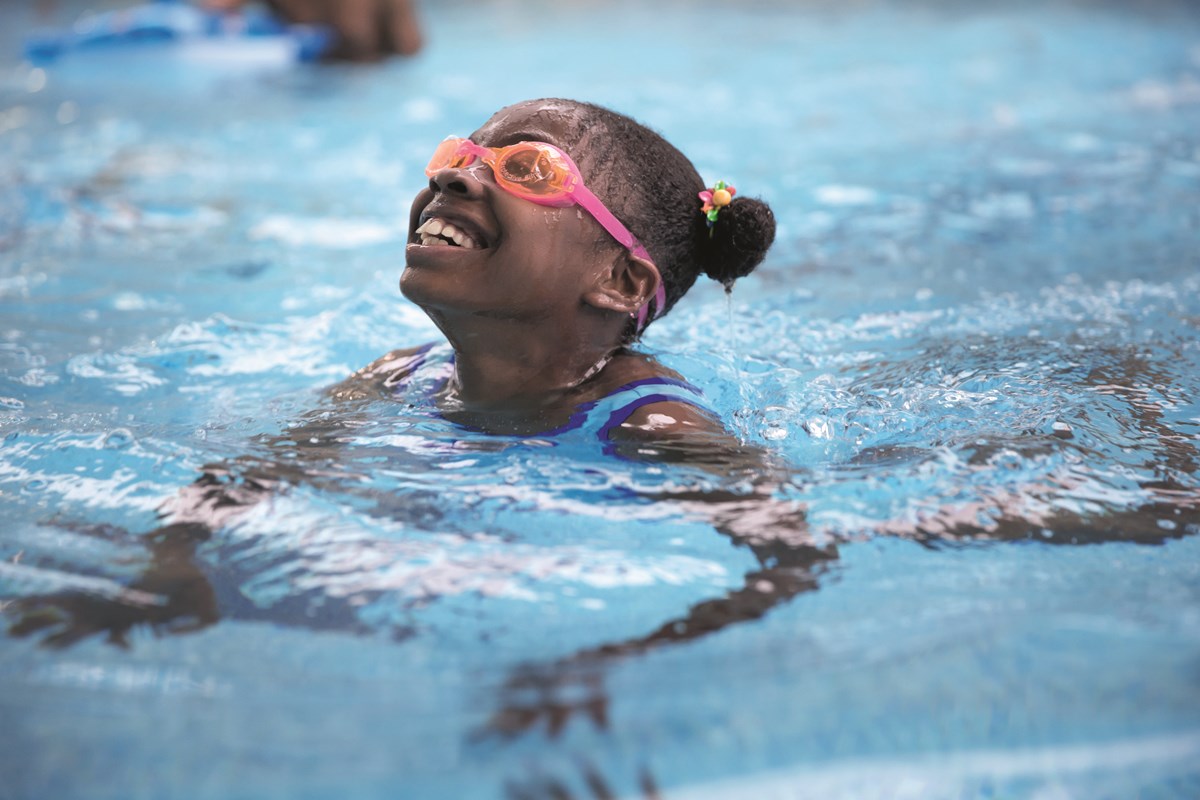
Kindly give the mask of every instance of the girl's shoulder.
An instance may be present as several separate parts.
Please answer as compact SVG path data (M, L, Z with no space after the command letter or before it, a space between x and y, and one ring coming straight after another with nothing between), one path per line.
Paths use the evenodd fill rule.
M678 373L662 365L648 355L628 351L618 356L602 374L603 379L596 388L594 403L597 409L602 409L608 415L600 438L616 441L641 441L693 435L697 433L722 434L726 431L700 390Z
M621 350L606 366L593 382L594 386L592 393L597 398L609 395L623 386L635 383L649 381L674 382L686 384L685 379L679 373L664 366L651 355L633 350Z
M432 356L436 343L431 342L419 346L394 350L374 360L328 390L329 396L336 401L367 399L380 396L388 393L415 373Z

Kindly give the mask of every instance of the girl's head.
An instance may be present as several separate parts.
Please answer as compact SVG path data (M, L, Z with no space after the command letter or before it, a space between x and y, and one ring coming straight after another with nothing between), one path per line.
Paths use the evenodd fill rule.
M408 263L402 283L405 293L436 316L437 300L446 300L445 289L483 288L473 299L461 295L449 302L482 304L473 312L516 317L536 313L557 297L574 296L602 311L624 310L619 297L637 295L636 307L650 302L654 316L666 312L694 283L700 272L727 285L751 271L761 262L774 237L774 219L768 205L741 195L721 211L717 223L709 228L698 195L706 186L689 160L662 137L628 117L598 106L566 100L535 100L501 109L460 148L458 160L436 162L445 169L432 170L430 184L414 201ZM557 209L501 189L480 147L500 148L528 141L547 142L571 158L595 199ZM425 224L430 219L451 223L464 237L466 249L422 246L431 227ZM609 275L620 273L604 293L588 290L597 274ZM621 338L632 338L637 332L636 321L625 323ZM660 282L666 298L661 309L653 299ZM510 159L520 169L526 154L519 152ZM440 292L434 268L443 264Z

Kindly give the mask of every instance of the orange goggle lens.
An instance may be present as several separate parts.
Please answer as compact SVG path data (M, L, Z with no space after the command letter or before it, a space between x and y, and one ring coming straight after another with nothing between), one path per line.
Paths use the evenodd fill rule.
M440 169L468 167L478 158L490 167L498 184L507 190L520 196L545 200L566 197L580 180L577 169L561 151L548 144L533 142L521 142L510 146L495 148L479 146L465 139L451 138L439 144L425 171L430 177Z
M459 153L461 144L464 140L452 137L444 140L437 146L424 172L429 176L441 169L448 168L461 168L468 165L474 160L474 156L467 153Z

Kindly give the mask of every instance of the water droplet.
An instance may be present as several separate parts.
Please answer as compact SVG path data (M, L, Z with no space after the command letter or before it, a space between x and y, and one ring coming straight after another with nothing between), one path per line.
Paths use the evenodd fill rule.
M48 486L48 482L43 479L33 479L26 482L23 488L26 493L38 493L44 490Z
M828 420L818 417L814 417L803 423L803 429L812 437L818 439L828 439L832 438L832 431L831 426Z
M5 408L15 410L19 410L24 409L25 405L23 401L17 398L9 397L0 397L0 408Z
M125 428L116 428L111 431L104 437L103 446L107 449L116 450L125 449L135 442L135 437L132 432Z

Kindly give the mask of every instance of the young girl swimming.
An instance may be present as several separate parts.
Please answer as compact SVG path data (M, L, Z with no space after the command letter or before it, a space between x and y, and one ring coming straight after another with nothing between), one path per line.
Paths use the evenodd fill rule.
M265 499L287 490L288 485L334 479L341 456L336 443L377 400L424 403L448 421L491 433L546 437L580 437L621 453L697 461L722 473L747 471L757 491L672 491L670 498L682 504L698 499L716 528L758 551L778 569L830 557L809 546L756 541L765 528L803 532L803 515L788 505L765 503L763 454L740 446L706 407L699 390L631 345L651 322L671 309L703 273L728 286L760 264L775 235L774 217L767 205L719 184L708 191L691 162L663 138L629 118L601 107L567 100L534 100L503 108L467 139L450 138L437 145L426 169L429 180L413 201L401 290L430 316L449 341L389 353L328 391L336 412L320 408L280 435L261 437L254 443L260 454L204 467L203 474L162 508L163 526L141 536L151 556L142 575L127 587L136 597L153 596L162 601L147 603L66 593L28 598L14 608L13 634L49 631L46 642L62 645L99 632L119 643L138 624L175 632L206 627L242 604L235 594L212 584L194 557L198 545ZM787 597L808 585L787 576L777 582ZM756 588L751 598L756 614L765 594ZM353 609L337 622L353 628Z
M372 390L388 395L412 385L433 386L430 399L446 419L491 432L547 435L582 430L610 442L724 433L721 423L706 410L698 390L648 356L628 347L654 319L668 312L702 273L728 286L760 264L775 236L774 216L765 203L734 194L722 184L709 192L689 160L663 138L628 117L592 104L545 98L503 108L467 139L449 138L437 146L426 170L429 180L412 205L401 292L428 314L449 340L449 348L422 347L389 353L334 390L334 398L349 398Z
M723 207L698 196L705 187L688 160L658 136L618 113L571 101L545 100L505 108L468 139L439 145L429 165L429 184L414 199L401 288L444 331L449 344L391 352L332 390L338 412L322 409L278 437L261 440L267 454L206 467L202 477L182 491L160 527L136 537L148 553L138 576L121 576L123 591L114 597L76 589L20 599L8 607L13 635L41 634L48 645L66 645L96 634L121 644L139 626L162 632L190 632L229 618L350 631L363 629L358 607L342 597L305 591L260 608L244 597L238 539L211 536L261 501L301 482L337 481L343 458L338 437L354 431L356 413L376 413L375 399L430 402L447 419L498 433L588 437L626 453L691 454L678 442L698 442L751 479L727 490L669 480L639 484L640 497L675 503L680 513L709 520L715 530L752 553L755 561L738 584L683 609L665 608L659 622L632 638L605 639L564 656L522 666L506 681L487 731L515 736L544 726L552 736L574 715L602 724L607 714L603 672L612 663L761 618L783 602L817 588L838 555L838 532L809 532L802 508L773 495L763 454L737 446L681 378L629 346L648 323L672 307L703 273L726 284L756 268L771 243L775 223L766 205L739 196ZM1053 528L1063 542L1154 541L1185 534L1199 513L1193 491L1165 482L1152 488L1155 503L1116 516L1071 515L1040 502L1039 490L992 498L998 516L989 520L978 505L949 503L930 520L902 520L877 526L888 535L935 542L959 537L1021 539ZM388 496L371 490L369 470L337 486L362 485L376 515L397 515L420 531L425 516L456 496ZM1135 421L1145 437L1160 436L1182 471L1196 462L1195 453L1147 410ZM1105 384L1145 386L1146 375L1105 376ZM136 538L97 524L95 536ZM289 564L286 553L273 552L272 571ZM1164 518L1179 522L1170 532L1157 525ZM405 469L404 462L372 468Z

